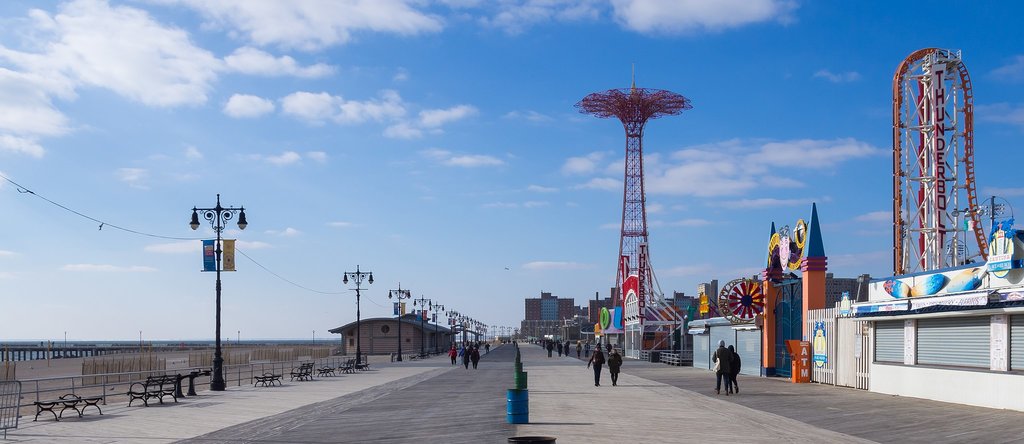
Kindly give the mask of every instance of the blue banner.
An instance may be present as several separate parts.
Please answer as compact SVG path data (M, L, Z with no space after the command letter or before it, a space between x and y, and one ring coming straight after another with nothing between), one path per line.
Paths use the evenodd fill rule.
M215 251L214 240L203 240L203 255L204 267L203 271L216 271L216 260Z

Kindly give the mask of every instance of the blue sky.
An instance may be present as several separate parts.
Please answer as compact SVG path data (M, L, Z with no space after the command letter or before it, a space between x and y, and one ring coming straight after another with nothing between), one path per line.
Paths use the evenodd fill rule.
M914 50L930 46L962 50L975 87L978 195L999 195L1024 212L1024 189L1013 166L1024 131L1024 52L1016 2L876 2L591 0L304 1L191 0L28 2L0 2L0 173L42 196L99 220L152 235L186 238L212 236L206 227L194 233L187 226L192 206L212 206L217 192L225 205L246 206L249 228L227 232L255 262L239 256L238 272L224 274L223 335L250 338L326 337L327 329L355 320L355 296L340 283L343 271L373 270L375 283L362 293L362 317L391 315L386 290L403 287L491 325L517 325L523 316L523 299L547 291L582 302L614 285L621 201L624 136L620 123L579 114L572 105L591 92L629 86L631 65L635 64L637 86L672 90L693 100L693 110L649 123L645 140L651 256L662 290L694 293L697 282L747 277L763 265L770 222L791 225L817 202L831 271L840 276L891 274L891 81L896 66ZM0 339L131 339L201 339L213 337L214 275L201 272L200 243L131 234L77 216L3 182L0 190Z

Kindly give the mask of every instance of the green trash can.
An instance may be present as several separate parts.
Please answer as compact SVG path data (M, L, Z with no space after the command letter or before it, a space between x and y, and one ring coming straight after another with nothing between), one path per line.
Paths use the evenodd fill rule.
M527 372L516 372L514 380L515 388L521 390L526 390L528 387L528 377Z

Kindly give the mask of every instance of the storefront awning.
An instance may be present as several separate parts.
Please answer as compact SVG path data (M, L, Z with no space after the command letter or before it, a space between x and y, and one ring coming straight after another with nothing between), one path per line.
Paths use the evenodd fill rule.
M706 334L708 333L708 329L704 328L691 328L687 330L687 334L694 335Z
M910 305L912 310L917 310L929 307L936 306L973 307L987 305L989 300L988 292L976 292L967 294L918 298L910 299Z

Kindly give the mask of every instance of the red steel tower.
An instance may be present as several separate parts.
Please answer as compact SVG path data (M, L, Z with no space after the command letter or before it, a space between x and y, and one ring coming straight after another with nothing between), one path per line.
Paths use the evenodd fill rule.
M626 134L626 148L623 203L619 258L629 263L619 265L620 269L616 274L616 288L620 288L623 280L623 274L631 270L638 270L640 287L636 289L640 297L641 310L638 314L642 319L644 299L650 296L651 273L647 248L648 232L646 217L642 143L644 128L648 120L670 115L675 115L692 108L690 100L674 92L636 87L634 83L629 89L614 89L588 95L575 105L580 112L594 115L601 118L617 117L622 123ZM621 270L625 264L629 270Z

